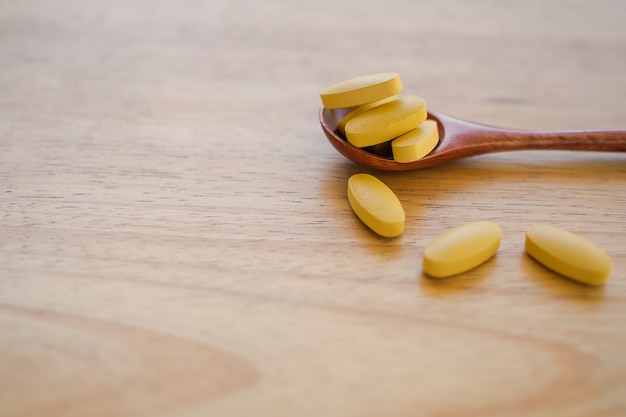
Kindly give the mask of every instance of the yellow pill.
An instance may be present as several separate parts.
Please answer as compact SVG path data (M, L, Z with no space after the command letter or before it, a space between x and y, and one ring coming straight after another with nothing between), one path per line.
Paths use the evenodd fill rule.
M337 129L341 134L345 136L345 126L349 120L362 113L368 110L378 106L397 99L396 95L392 96L384 99L358 106L344 116L337 124Z
M378 234L385 237L394 237L399 235L403 232L405 219L405 213L401 204L396 195L382 181L371 175L362 173L351 176L348 181L348 199L351 206L356 215L371 229Z
M423 254L423 272L432 277L442 278L463 273L480 265L492 257L498 250L501 239L501 229L495 223L487 221L481 221L463 225L445 232L430 242L425 248Z
M375 145L395 138L414 129L427 118L427 112L426 105L423 99L415 96L407 96L376 107L366 111L356 116L346 123L345 130L345 134L348 141L355 146L360 148Z
M553 226L542 224L537 224L530 227L526 232L525 247L528 254L546 267L560 274L577 281L590 285L602 285L608 280L611 270L611 259L607 254L590 242L577 235Z
M364 104L380 100L397 94L402 91L402 84L398 73L380 73L362 76L343 81L328 87L321 92L320 97L325 108L330 109L358 106Z
M404 163L411 162L421 159L432 151L438 143L439 139L437 122L430 120L426 120L416 128L395 139L391 142L393 157L395 161Z

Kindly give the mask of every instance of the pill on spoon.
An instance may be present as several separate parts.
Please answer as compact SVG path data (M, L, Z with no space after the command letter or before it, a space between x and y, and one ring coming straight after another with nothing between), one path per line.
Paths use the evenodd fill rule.
M525 249L530 256L549 269L576 281L590 285L602 285L608 280L611 270L611 259L607 254L587 240L575 234L556 227L544 224L536 224L527 229L525 243Z
M395 73L380 73L361 76L346 80L330 86L324 89L320 94L321 99L325 108L329 109L333 109L358 106L364 104L374 102L392 96L396 95L402 91L402 85L399 74Z
M373 102L361 105L354 108L343 117L337 124L337 129L341 134L345 136L345 127L346 123L356 116L366 111L378 106L397 99L399 97L396 95Z
M347 192L349 202L353 210L360 220L376 233L384 237L396 237L404 231L405 214L404 210L398 198L389 187L372 175L361 173L352 175L348 181L348 188Z
M360 148L371 146L393 139L416 128L421 123L425 121L427 117L427 111L425 102L422 98L414 96L406 96L381 105L368 110L356 116L347 122L345 126L345 131L346 139L353 145Z
M480 265L492 257L498 250L501 239L501 228L491 221L480 221L463 225L447 231L437 237L426 246L423 252L423 272L431 277L442 278L463 273Z
M410 131L391 141L393 157L397 162L412 162L422 158L431 152L437 144L439 139L437 122L431 120L427 120L419 124L417 128Z

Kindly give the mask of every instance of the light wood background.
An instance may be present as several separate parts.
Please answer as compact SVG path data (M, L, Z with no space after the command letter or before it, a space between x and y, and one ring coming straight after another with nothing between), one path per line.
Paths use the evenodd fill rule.
M406 232L397 239L380 239L359 223L346 201L346 181L352 173L367 171L342 158L327 142L318 124L319 90L330 84L365 73L393 71L401 74L407 93L423 96L430 107L461 118L500 126L534 129L626 129L626 6L622 0L434 1L397 0L297 1L0 0L0 417L262 416L273 417L475 416L574 417L626 416L626 155L545 151L496 154L411 173L374 173L397 193L407 212ZM613 273L605 288L589 288L564 279L534 262L523 251L525 228L539 221L559 226L587 238L613 257ZM430 280L421 274L421 251L431 239L451 227L477 220L495 220L505 233L498 255L479 268L449 280Z

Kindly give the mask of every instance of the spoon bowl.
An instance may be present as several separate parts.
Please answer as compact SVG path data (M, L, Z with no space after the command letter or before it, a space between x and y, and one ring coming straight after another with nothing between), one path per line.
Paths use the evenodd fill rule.
M395 161L392 157L380 156L350 144L337 130L335 120L341 120L345 109L332 110L321 108L319 114L321 126L330 143L344 156L361 165L378 170L395 171L407 171L430 167L481 154L518 150L570 150L626 152L626 131L621 130L593 131L531 131L499 128L465 121L437 112L429 111L428 118L437 122L439 133L439 143L428 155L416 161L404 163Z

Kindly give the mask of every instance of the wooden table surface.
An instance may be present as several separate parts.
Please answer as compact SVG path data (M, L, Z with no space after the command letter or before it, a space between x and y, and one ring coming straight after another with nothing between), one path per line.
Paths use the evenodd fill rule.
M318 123L320 89L344 79L375 72L399 72L407 93L422 96L430 108L472 121L524 129L626 129L626 7L621 0L500 2L494 1L287 1L0 0L0 416L316 417L459 416L626 416L626 154L528 150L477 157L427 170L404 173L371 172L346 160L327 143ZM605 287L586 287L552 273L529 258L523 248L525 230L534 223L548 223L579 234L610 254L614 269ZM498 255L473 271L445 280L428 279L421 271L423 246L449 228L477 220L492 220L504 230ZM351 211L346 198L346 180L357 171L375 174L396 192L407 213L406 229L399 239L382 239L365 228Z

